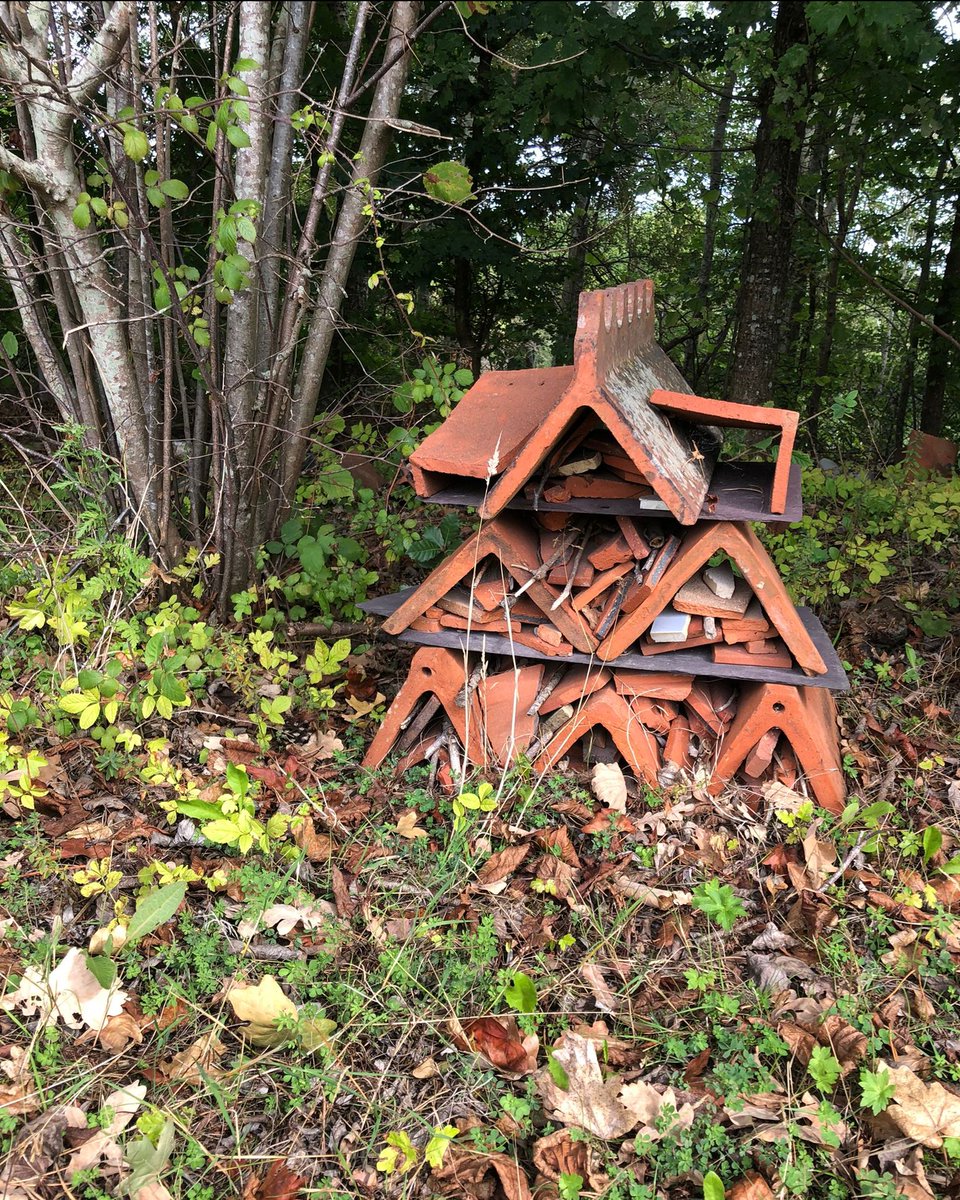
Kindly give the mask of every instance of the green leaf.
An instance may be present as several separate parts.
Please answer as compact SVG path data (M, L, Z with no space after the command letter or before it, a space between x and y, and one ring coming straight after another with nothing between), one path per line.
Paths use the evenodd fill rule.
M202 827L200 831L208 840L217 843L233 844L239 840L241 832L235 823L223 818L221 818L210 822Z
M0 339L0 343L6 353L10 358L14 358L17 354L19 349L19 344L17 336L11 331L6 331Z
M243 72L247 72L257 70L260 66L259 61L248 58L241 58L236 61L233 67L234 73Z
M177 801L177 812L192 819L209 821L222 817L222 811L219 806L209 802L199 801Z
M450 205L459 205L472 197L472 177L466 167L462 164L451 161L436 164L423 174L424 187L428 195L437 200Z
M91 689L99 686L101 680L101 676L100 672L89 668L84 668L79 671L77 678L80 688L85 689Z
M562 1065L552 1052L547 1050L547 1068L552 1080L557 1087L563 1090L569 1090L570 1085L569 1076Z
M453 375L454 381L457 383L458 387L465 388L471 387L474 381L473 372L466 368L460 368L455 371Z
M559 1176L557 1183L558 1190L561 1200L577 1200L580 1196L585 1182L583 1177L577 1173L562 1172Z
M812 1052L808 1065L808 1071L818 1089L825 1092L832 1090L843 1071L840 1064L827 1046L817 1046Z
M117 978L117 968L112 959L106 956L93 956L88 954L84 956L86 965L102 988L109 989Z
M941 831L936 827L927 827L924 831L922 838L923 860L926 865L939 851L942 845L943 839Z
M726 1192L724 1185L720 1177L714 1171L708 1171L703 1178L703 1194L704 1200L724 1200Z
M187 886L186 882L181 881L166 885L149 893L140 900L127 927L127 936L123 947L127 949L148 934L171 919L177 911L185 897Z
M136 128L128 127L124 133L123 144L124 153L135 162L139 162L146 158L149 152L149 143L145 134Z
M178 179L169 179L160 183L160 190L167 196L176 200L185 200L189 195L189 189L186 183Z
M521 1013L533 1013L537 1007L537 993L535 985L527 974L520 972L514 972L511 985L506 989L504 994L507 1001L515 1010Z
M83 230L89 227L91 220L91 211L88 203L78 203L73 210L72 217L72 221L76 228Z
M199 134L199 124L196 117L193 114L185 113L177 117L180 125L185 131L195 135Z
M257 235L256 227L248 217L242 216L237 218L237 232L239 237L250 243L255 242Z
M736 896L732 888L716 879L698 885L693 894L693 904L726 931L731 931L737 920L745 916L746 912L742 900Z
M877 1072L871 1072L865 1069L860 1072L860 1081L862 1092L861 1106L867 1108L877 1115L885 1109L895 1094L895 1086L891 1080L889 1071L882 1066Z
M229 125L226 130L226 135L231 144L237 148L246 148L251 145L251 141L247 132L239 126L235 125Z

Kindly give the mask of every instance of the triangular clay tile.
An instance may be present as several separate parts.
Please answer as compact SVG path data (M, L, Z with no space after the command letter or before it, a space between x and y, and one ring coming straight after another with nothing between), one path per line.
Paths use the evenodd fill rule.
M626 652L670 603L678 591L718 552L725 553L737 566L783 641L801 668L810 675L826 674L827 666L802 622L773 562L749 525L745 523L711 522L702 525L685 536L679 551L652 592L628 616L623 616L599 647L598 654L606 662Z
M832 695L825 688L762 684L744 684L741 688L736 717L724 736L708 790L716 796L737 772L769 731L778 729L790 744L806 780L820 805L835 814L841 813L845 804L846 792L837 735L835 704Z
M770 511L783 514L787 504L791 465L799 418L795 411L707 398L659 388L651 394L650 403L659 410L671 416L695 423L704 423L720 427L765 429L780 434L779 451L775 466L769 501Z
M712 466L711 456L700 453L691 438L649 403L655 390L686 393L691 390L654 339L653 284L647 280L601 291L581 293L572 380L551 409L544 415L515 458L492 485L481 512L487 518L501 511L537 473L556 448L588 414L610 433L642 477L681 524L695 523L708 490Z
M435 712L444 711L472 762L485 767L489 757L482 735L482 713L474 693L468 705L462 703L467 675L463 653L436 647L422 647L414 654L407 677L389 709L361 764L371 770L379 767L407 730L413 742L417 732L408 719L421 698L426 697L429 705L432 696L437 701Z
M506 575L522 585L529 583L532 572L540 566L538 531L531 522L505 513L495 520L489 521L438 566L410 596L384 621L383 630L394 635L401 633L420 617L453 587L461 584L469 589L478 566L489 555L500 561ZM541 579L530 584L525 594L543 613L545 623L552 623L568 642L583 653L593 653L598 642L584 617L574 610L568 597L555 610L551 607L561 594L561 589L548 584ZM484 627L477 625L477 631L481 633Z
M464 477L481 481L497 475L517 457L525 443L566 389L575 373L572 365L539 369L486 372L463 396L443 423L423 440L409 458L415 490L419 496L428 497L450 482L450 477Z
M536 764L537 771L546 771L562 758L577 741L597 725L604 728L610 735L620 753L638 777L655 787L660 766L658 745L654 737L638 718L625 697L618 694L611 683L585 698L568 722L564 724L546 747Z

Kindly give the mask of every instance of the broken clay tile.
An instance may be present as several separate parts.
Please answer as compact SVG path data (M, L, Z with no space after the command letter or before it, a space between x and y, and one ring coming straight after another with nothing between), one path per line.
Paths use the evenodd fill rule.
M444 614L445 610L438 606L434 605L427 609L423 615L428 618L431 618L439 620Z
M410 457L411 465L421 471L486 480L491 474L496 475L512 462L572 380L574 368L567 366L541 369L485 372L460 400L445 421L422 441Z
M572 605L575 611L580 611L603 593L611 585L623 577L633 566L632 562L625 562L617 565L604 572L598 574L591 585L577 594L573 599Z
M755 639L745 642L745 648L749 654L762 655L769 653L768 643L772 639Z
M661 654L682 651L716 644L716 639L705 637L702 633L696 636L689 636L684 643L653 643L643 637L637 647L645 657Z
M390 752L405 727L408 718L423 696L433 695L438 699L472 762L481 766L487 765L487 753L481 734L480 715L474 696L465 708L458 703L466 679L463 653L435 647L422 647L414 654L407 677L389 709L363 761L363 767L374 769L380 765Z
M659 767L659 752L655 738L636 717L626 699L618 694L613 687L609 685L594 692L575 710L574 715L547 746L535 765L538 771L554 766L581 737L597 726L605 729L628 764L638 777L652 786L656 786Z
M605 661L615 658L626 651L687 581L695 575L715 553L722 552L732 560L763 606L766 614L802 669L810 674L821 675L826 672L826 664L804 625L771 559L748 524L721 521L702 524L687 534L676 557L667 569L656 590L632 613L620 620L598 649L599 656Z
M572 496L567 484L555 484L546 488L543 492L543 498L546 503L559 504L567 502Z
M569 536L563 536L547 530L542 530L539 535L539 550L540 562L544 564L553 559L558 552L562 552L555 565L568 562L575 552L574 543Z
M671 724L667 737L663 753L664 763L671 763L683 769L691 763L690 746L690 727L685 717L679 715Z
M613 673L616 690L621 694L629 696L643 696L674 701L682 701L686 699L694 683L693 677L665 672L653 672L616 668Z
M575 648L569 643L565 641L555 644L544 641L532 633L525 631L512 635L512 640L517 644L551 657L571 655Z
M594 580L596 573L592 564L581 558L574 575L572 585L576 588L588 587ZM547 582L552 585L563 587L569 582L573 563L569 562L551 569L547 577Z
M825 688L761 684L742 684L736 718L724 739L708 790L716 796L738 770L749 753L770 729L779 729L793 751L807 783L821 806L836 814L843 812L846 794L836 728L836 710L832 695Z
M594 568L600 571L604 571L625 562L631 561L635 556L623 533L618 533L607 538L588 553L587 557Z
M771 765L776 747L781 735L779 730L774 728L767 731L745 758L742 768L743 772L753 779L759 778Z
M646 727L657 733L664 734L668 732L672 721L677 715L677 707L669 701L652 699L644 696L634 696L629 699L630 706L635 715L641 720Z
M482 715L484 732L497 762L502 766L510 765L517 753L523 753L533 740L539 722L537 716L528 716L528 709L532 706L542 682L544 665L539 663L509 670L481 680L477 687L477 699Z
M494 635L505 635L509 633L519 633L522 627L519 621L508 621L501 616L498 618L496 612L488 614L490 619L481 623L477 621L447 613L440 619L440 625L444 628L464 630L475 629L484 633Z
M617 516L616 521L621 533L626 540L635 559L642 561L649 555L651 547L639 528L635 519L629 516Z
M714 735L718 735L724 731L725 721L717 710L713 696L705 683L698 681L691 689L686 699L687 708L701 718Z
M506 581L498 580L492 580L478 583L473 586L473 594L475 602L486 611L492 611L498 608L504 596L508 590L508 585Z
M781 434L769 501L771 510L780 514L786 509L790 470L799 417L795 411L693 396L687 393L656 389L650 396L651 405L686 420L724 427L771 429Z
M438 633L442 631L442 626L439 619L422 616L411 622L409 628L417 632L430 633Z
M772 639L765 643L768 648L765 654L750 653L743 645L728 645L724 643L715 644L712 655L714 662L728 665L759 666L766 668L791 669L794 665L790 652L780 639Z
M537 521L544 528L549 530L556 531L563 529L569 522L574 514L567 512L559 512L539 511L537 514Z
M562 636L559 631L553 625L541 624L536 627L534 631L535 636L542 641L554 646L559 646L563 640Z
M577 706L589 695L610 683L611 673L607 668L601 668L580 666L570 667L542 705L540 710L542 717L568 705Z
M677 593L672 604L681 611L722 619L728 616L737 617L744 613L753 597L753 591L745 580L738 580L730 597L723 598L713 592L700 576L696 576L685 584Z
M617 478L596 475L592 476L575 476L566 481L566 490L569 498L602 499L631 499L640 497L648 488L643 484Z

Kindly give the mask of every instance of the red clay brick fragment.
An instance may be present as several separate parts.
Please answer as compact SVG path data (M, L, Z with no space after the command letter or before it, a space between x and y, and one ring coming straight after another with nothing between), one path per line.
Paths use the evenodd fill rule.
M534 632L536 637L545 642L553 646L557 646L561 645L563 638L559 631L554 626L543 624L537 626Z
M589 561L598 571L604 571L625 562L631 561L635 556L627 540L621 532L607 538L587 554Z
M606 668L580 666L569 668L541 707L540 713L544 716L568 704L576 707L588 696L610 682L611 672Z

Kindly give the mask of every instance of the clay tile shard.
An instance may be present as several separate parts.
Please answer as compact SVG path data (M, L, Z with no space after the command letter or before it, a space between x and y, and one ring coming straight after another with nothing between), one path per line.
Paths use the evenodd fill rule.
M508 670L480 681L477 688L477 696L482 715L484 731L497 762L503 767L511 763L517 754L525 751L534 737L539 717L527 715L542 683L544 664L539 664Z

